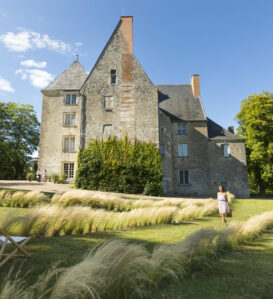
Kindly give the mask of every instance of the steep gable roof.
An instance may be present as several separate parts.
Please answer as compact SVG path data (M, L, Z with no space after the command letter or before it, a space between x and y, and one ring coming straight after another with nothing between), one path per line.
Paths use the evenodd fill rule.
M87 74L82 66L78 61L74 61L71 65L43 90L45 91L64 90L79 90L83 84L87 76Z
M211 139L216 140L228 140L226 139L239 140L241 141L245 139L243 139L230 132L219 125L209 118L207 118L208 122L207 121L208 131L208 137Z
M201 100L199 97L194 97L193 94L191 85L157 85L159 92L159 108L165 112L171 119L173 121L206 121L206 116L204 112Z

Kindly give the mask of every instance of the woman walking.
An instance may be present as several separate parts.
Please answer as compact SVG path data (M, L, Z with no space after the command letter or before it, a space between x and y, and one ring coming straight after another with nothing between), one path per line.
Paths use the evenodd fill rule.
M225 215L230 209L227 198L227 194L223 186L221 184L219 187L219 192L217 193L218 205L220 215L222 219L222 226L224 226L226 222L225 217Z

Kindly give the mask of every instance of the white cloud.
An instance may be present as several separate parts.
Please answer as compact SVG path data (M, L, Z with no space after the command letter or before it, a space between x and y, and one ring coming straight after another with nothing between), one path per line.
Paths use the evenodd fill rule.
M43 88L45 87L54 79L53 75L43 70L35 69L20 69L15 71L15 73L20 75L23 80L24 80L28 79L30 82L34 87Z
M25 52L30 49L40 49L45 48L64 54L71 52L72 49L70 45L60 40L56 40L52 39L46 34L42 34L24 29L19 27L20 32L16 33L8 32L0 36L0 40L5 46L7 48L11 51L20 52Z
M29 59L31 60L25 60L20 62L21 65L25 67L30 67L45 68L47 66L47 62L43 61L37 62L33 60Z
M0 40L9 50L19 52L24 52L32 48L32 46L30 42L30 33L28 32L20 32L16 34L12 33L13 32L9 32L0 36Z
M79 47L83 45L83 43L81 42L76 42L75 45L77 47Z
M0 79L0 89L1 91L14 92L15 90L11 87L11 83L3 78L1 76Z

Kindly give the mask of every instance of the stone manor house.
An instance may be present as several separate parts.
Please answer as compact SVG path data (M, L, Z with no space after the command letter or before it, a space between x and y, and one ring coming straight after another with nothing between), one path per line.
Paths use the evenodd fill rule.
M206 116L201 100L200 93L199 75L192 75L191 84L171 85L154 85L149 78L133 53L133 16L122 16L113 33L97 60L91 71L88 75L78 61L74 61L70 66L42 91L43 99L39 159L39 166L41 170L47 169L48 174L65 172L70 180L74 179L77 166L77 154L79 150L85 147L90 139L99 138L105 139L109 136L115 136L122 139L126 133L129 139L135 139L145 142L153 142L160 148L163 176L163 188L166 194L181 195L215 195L219 184L223 183L230 191L240 196L249 196L246 166L245 145L243 140L234 135L233 128L225 129Z

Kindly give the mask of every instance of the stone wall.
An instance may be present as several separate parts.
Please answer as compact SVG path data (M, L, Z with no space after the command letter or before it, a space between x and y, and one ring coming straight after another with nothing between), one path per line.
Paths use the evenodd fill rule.
M221 140L210 141L208 146L209 152L209 161L211 184L211 188L214 192L216 194L219 185L223 184L225 188L236 195L236 197L249 197L249 188L247 178L247 171L246 160L245 145L243 141L235 139L225 140ZM229 149L230 153L229 157L225 157L221 156L221 144L229 144Z
M47 170L48 175L55 173L60 174L63 170L63 163L68 162L72 163L77 161L77 151L80 141L80 101L78 96L76 105L66 105L64 100L65 96L65 92L44 92L43 97L41 129L39 152L39 167L41 171ZM75 136L75 151L67 153L63 152L63 142L64 136ZM64 113L69 113L74 111L76 114L76 126L72 127L64 127Z
M209 171L208 154L208 148L207 125L205 121L196 122L186 122L187 128L187 136L178 135L177 130L178 123L172 123L172 135L173 143L172 141L173 161L173 184L174 194L185 195L207 195L210 191ZM180 184L179 174L180 170L189 170L189 185L184 185ZM184 143L188 144L188 157L178 157L178 144L182 144Z
M158 129L158 97L157 90L152 84L137 60L133 55L129 53L125 42L119 25L97 62L85 83L80 92L86 97L86 107L85 109L86 117L84 126L85 130L86 142L91 139L99 138L106 138L108 134L122 139L126 134L130 140L136 139L147 142L151 142L159 144ZM113 102L112 109L105 109L105 97L111 97ZM111 85L111 70L116 70L116 83Z

